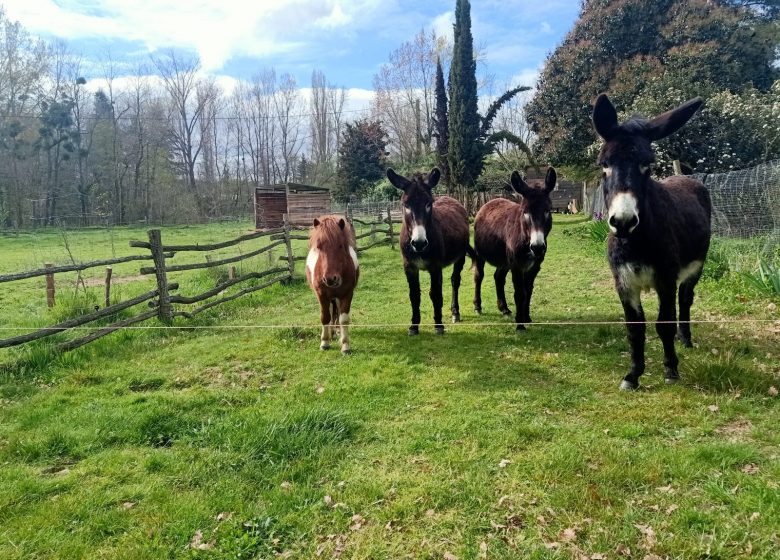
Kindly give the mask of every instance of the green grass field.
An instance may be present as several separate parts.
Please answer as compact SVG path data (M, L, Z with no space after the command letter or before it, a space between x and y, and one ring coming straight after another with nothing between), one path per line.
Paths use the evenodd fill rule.
M421 336L405 335L410 312L398 250L382 247L363 254L361 282L353 306L352 355L319 351L318 306L304 282L270 288L176 324L180 329L122 331L72 353L56 356L42 344L0 352L0 558L572 558L776 558L780 544L780 402L780 332L775 300L758 295L731 273L707 274L699 286L693 319L772 319L776 322L693 325L695 349L679 348L681 384L664 386L661 345L653 329L648 329L648 366L641 391L629 394L617 390L629 366L623 325L532 326L521 335L495 310L492 270L483 285L484 313L480 318L471 311L473 288L468 271L461 292L462 324L449 326L445 337L434 336L425 276ZM581 219L557 216L547 257L537 281L531 312L535 321L620 321L622 310L612 287L603 245L586 237ZM42 280L0 285L0 325L41 325L99 299L102 287L79 289L65 277L57 309L46 311ZM44 261L67 262L60 233L0 238L1 272L37 267ZM98 231L67 234L76 261L128 254L127 239L144 239L144 230ZM238 224L164 230L166 242L224 240L248 228ZM171 275L187 294L214 284L213 274ZM150 289L152 280L121 284L121 298ZM115 269L116 276L134 276L137 263ZM644 297L648 317L656 316L654 294ZM269 266L260 257L251 267Z

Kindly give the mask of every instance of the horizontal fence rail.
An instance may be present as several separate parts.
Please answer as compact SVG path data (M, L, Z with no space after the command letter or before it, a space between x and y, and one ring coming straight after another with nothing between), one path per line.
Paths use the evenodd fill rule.
M148 241L132 240L129 247L147 249L150 253L58 266L48 265L42 269L0 276L0 282L9 282L46 275L49 306L54 304L54 274L77 271L106 266L105 287L105 306L101 309L17 336L0 340L0 348L16 346L42 339L55 334L83 329L90 323L111 317L134 306L146 303L152 308L130 317L118 318L109 325L94 325L94 330L88 334L56 345L56 350L65 351L76 349L121 329L146 327L132 326L156 317L167 328L175 317L191 319L204 311L276 284L290 282L295 276L295 263L307 259L306 254L294 254L293 241L308 241L309 235L295 232L308 232L310 227L292 225L285 214L283 227L248 233L223 242L170 245L163 244L162 233L159 229L148 230ZM168 274L225 266L267 253L283 246L283 253L276 260L287 263L257 272L250 272L236 276L236 269L232 265L228 271L228 279L217 283L214 287L195 295L170 294L179 289L179 282L169 282ZM155 276L157 288L121 302L110 304L111 265L133 261L152 261L155 265L140 267L140 274ZM356 241L367 240L368 244L356 246L357 252L363 252L374 247L395 244L394 220L390 207L369 217L355 218L349 206L345 216L351 224L371 229L356 234ZM168 260L182 253L216 251L265 237L267 244L239 255L213 260L206 256L206 261L187 264L168 264ZM259 280L263 282L248 284L232 294L224 294L232 287ZM201 304L190 309L173 306L188 306ZM3 330L14 330L10 327Z

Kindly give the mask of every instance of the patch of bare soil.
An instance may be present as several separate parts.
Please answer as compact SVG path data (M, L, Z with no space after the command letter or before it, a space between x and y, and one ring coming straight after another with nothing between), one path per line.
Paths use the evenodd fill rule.
M741 442L749 439L749 435L753 428L752 423L747 419L741 418L724 425L716 429L715 432L723 436L731 442Z

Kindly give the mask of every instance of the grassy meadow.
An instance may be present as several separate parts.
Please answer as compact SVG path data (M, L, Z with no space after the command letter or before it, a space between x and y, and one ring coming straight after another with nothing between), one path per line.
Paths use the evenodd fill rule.
M626 394L617 388L630 363L623 325L533 325L521 334L496 309L491 270L483 286L483 316L473 314L471 271L465 271L461 294L462 323L435 337L424 274L421 335L410 339L406 334L410 311L399 252L382 246L361 255L361 281L353 304L352 355L319 351L318 306L305 282L274 286L174 324L182 328L126 330L66 355L53 354L44 342L0 351L0 558L364 558L619 559L777 558L780 541L780 329L777 298L760 294L728 266L728 250L743 255L747 246L722 242L698 289L693 320L774 320L693 325L694 349L679 348L681 383L664 385L661 344L652 328L648 329L648 366L641 391ZM534 322L621 320L621 307L612 286L603 243L591 238L581 218L556 215L547 257L537 280L531 311ZM71 259L79 261L131 254L127 239L146 239L142 229L0 235L0 274ZM101 269L84 288L73 275L58 275L58 305L47 311L43 278L0 285L0 327L41 326L102 303ZM163 242L218 241L247 231L248 223L164 229ZM135 279L140 263L116 265L113 276L132 279L115 285L116 301L152 289L153 279ZM170 275L186 295L213 286L225 270ZM272 266L263 255L245 264L244 271ZM654 293L643 297L648 318L657 315ZM449 285L445 282L445 317L449 307Z

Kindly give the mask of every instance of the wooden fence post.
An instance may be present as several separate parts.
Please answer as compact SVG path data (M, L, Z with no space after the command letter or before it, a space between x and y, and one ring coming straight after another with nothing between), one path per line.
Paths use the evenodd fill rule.
M55 292L54 273L46 273L46 283L47 305L51 309L55 304ZM44 266L49 269L54 267L53 263L46 262Z
M228 279L232 279L231 280L236 278L236 267L234 266L230 266L228 270Z
M109 307L110 305L111 277L112 279L112 266L106 267L105 288L105 307Z
M350 204L351 203L347 203L346 208L346 215L347 221L351 224L353 224L353 219L352 208Z
M391 205L387 205L387 214L388 232L391 249L395 247L394 235L392 218L391 211Z
M158 316L161 321L168 324L172 321L172 310L168 288L167 276L165 266L165 258L161 238L161 231L157 229L148 230L148 236L153 260L155 267L155 274L157 282L159 299L158 308Z
M288 264L288 269L291 281L293 279L295 268L295 261L292 249L291 237L291 226L288 214L283 214L284 230L284 238L286 247Z
M673 170L675 175L682 175L682 173L681 164L679 160L673 160Z

